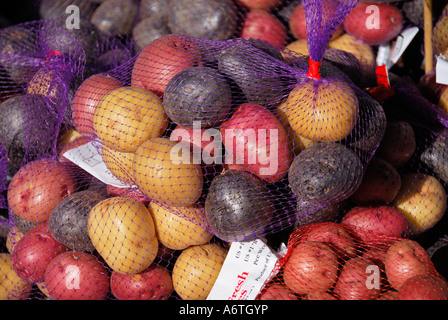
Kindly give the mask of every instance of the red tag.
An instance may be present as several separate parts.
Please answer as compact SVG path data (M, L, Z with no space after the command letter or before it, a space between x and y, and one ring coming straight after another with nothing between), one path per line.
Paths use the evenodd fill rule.
M50 59L51 59L55 57L62 57L62 55L59 51L55 50L50 50L46 55L46 64L49 65L50 65Z
M320 67L321 63L313 60L309 57L308 61L309 63L309 69L307 73L308 78L315 79L319 79L321 78L320 71Z
M390 86L390 84L388 72L386 65L376 66L377 83L378 87L389 88Z
M386 65L376 66L377 83L377 87L371 88L365 88L378 102L383 102L395 94L395 90L390 85L389 77L388 72Z

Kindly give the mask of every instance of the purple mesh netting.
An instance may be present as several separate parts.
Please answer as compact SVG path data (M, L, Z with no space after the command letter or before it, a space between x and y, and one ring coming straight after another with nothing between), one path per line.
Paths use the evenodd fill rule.
M359 0L351 0L335 1L337 0L324 1L302 0L306 15L307 37L309 52L311 59L317 62L322 61L324 54L329 42L337 28L341 25L345 18L350 12L359 2Z

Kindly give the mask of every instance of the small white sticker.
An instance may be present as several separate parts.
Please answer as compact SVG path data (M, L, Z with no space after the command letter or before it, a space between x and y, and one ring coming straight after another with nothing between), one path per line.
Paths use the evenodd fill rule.
M448 59L443 56L439 56L437 57L436 66L436 71L435 69L436 75L436 83L446 85L448 85Z
M110 172L105 163L101 154L101 142L94 140L85 144L73 149L69 150L62 155L104 183L110 185L117 187L124 188L133 187L123 182Z
M278 256L261 238L256 240L245 242L233 242L230 248L221 270L209 295L207 300L254 300L259 293L265 283L270 277L278 260Z
M377 65L385 65L389 69L398 61L408 47L419 31L419 28L414 26L406 29L393 41L391 43L379 45L376 59Z

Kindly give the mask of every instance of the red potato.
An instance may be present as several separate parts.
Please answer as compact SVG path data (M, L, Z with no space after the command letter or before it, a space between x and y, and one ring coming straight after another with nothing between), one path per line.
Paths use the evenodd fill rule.
M135 187L125 187L123 188L110 185L107 185L106 188L107 194L110 196L116 196L127 197L132 198L145 204L148 204L150 200L148 196L147 196L139 189Z
M368 165L360 186L351 197L353 201L359 204L387 204L392 202L397 195L401 187L401 177L396 168L385 160L378 157L373 157Z
M402 167L413 155L416 149L416 140L415 133L411 125L405 121L389 121L387 124L385 133L375 155L387 161L396 168Z
M363 258L370 261L379 268L383 271L384 271L385 258L387 250L388 249L383 250L382 248L377 248L377 245L375 245L375 248L371 248L366 251L362 254L362 258Z
M335 295L328 292L312 292L310 293L309 293L302 298L305 300L338 300L338 296L337 298Z
M297 296L292 292L289 288L282 284L271 284L266 288L264 289L258 298L258 300L298 300Z
M380 283L370 283L369 279L370 273L368 267L374 264L370 260L359 257L354 257L346 262L343 267L334 288L334 292L341 300L375 300L380 295Z
M356 245L356 241L348 227L335 223L328 222L324 223L318 223L310 226L300 238L300 242L313 241L318 241L323 242L329 245L336 253L340 257L349 257L355 255L357 250Z
M35 283L43 281L47 265L58 255L68 250L68 248L63 244L59 242L52 237L47 223L40 223L29 231L19 240L15 246L11 256L13 267L17 274L24 279L30 282Z
M305 10L303 4L299 4L293 11L289 19L289 27L292 34L296 39L307 39L307 31ZM336 30L331 40L337 39L336 38L343 34L343 28L341 24ZM328 10L334 10L333 3L329 2L325 4L328 6Z
M77 190L77 182L74 173L72 172L73 168L56 160L47 158L49 159L41 159L30 162L21 168L13 177L8 188L7 196L9 204L13 212L23 219L33 222L42 222L47 221L52 211L60 201Z
M281 3L281 0L238 0L236 1L251 9L270 9L275 7Z
M89 137L96 137L95 131L93 127L93 118L94 112L100 100L109 92L122 86L121 82L117 79L111 76L103 74L94 74L82 82L81 84L77 89L73 97L72 110L72 114L73 124L78 132Z
M370 45L379 45L390 41L399 35L403 27L404 20L403 15L396 5L384 3L376 3L360 2L346 17L343 24L345 30L348 34L361 41Z
M153 265L142 273L132 274L121 274L115 271L112 272L111 279L111 291L114 295L116 297L121 300L167 300L174 291L173 284L170 272L166 268Z
M423 247L415 241L408 239L405 239L398 241L391 245L388 250L385 257L385 269L388 282L397 290L409 279L418 275L423 275L434 274L435 270L433 265L429 256Z
M398 296L398 291L393 290L389 290L385 292L377 299L380 300L397 300Z
M322 242L310 241L300 243L292 250L285 263L283 273L283 278L285 283L289 289L298 294L306 294L318 292L325 292L333 286L337 279L339 262L337 256L330 246Z
M198 45L193 42L186 37L180 35L170 34L151 41L139 54L134 64L131 77L131 86L136 86L144 88L160 95L164 93L168 82L178 73L191 67L199 66L203 66L201 51Z
M44 278L46 290L51 297L57 300L104 300L109 292L109 276L108 271L96 257L89 253L73 251L69 251L60 254L51 261L46 269Z
M372 207L362 206L351 208L347 213L346 213L341 222L341 224L349 226L354 229L358 236L365 242L374 241L380 236L397 237L404 237L408 232L408 226L407 221L400 211L390 206L376 206Z
M244 21L241 33L241 38L250 38L255 39L262 40L272 45L277 48L281 49L286 45L287 37L287 31L285 26L271 13L265 10L261 9L252 9L247 15Z
M440 278L434 276L428 275L418 275L409 279L402 285L398 291L397 298L399 300L448 300L448 286L446 282Z
M269 183L278 181L285 177L293 158L293 154L288 139L287 132L275 115L263 106L255 103L246 103L239 106L231 118L223 123L220 130L223 143L225 148L228 153L225 159L225 164L230 166L228 168L248 171Z

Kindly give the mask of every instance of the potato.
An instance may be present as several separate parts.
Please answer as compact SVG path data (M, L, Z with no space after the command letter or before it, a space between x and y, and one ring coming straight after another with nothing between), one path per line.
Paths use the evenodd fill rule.
M312 140L331 142L338 141L348 136L353 129L358 118L359 111L358 98L348 84L340 80L334 79L333 81L323 82L317 80L304 82L294 88L289 95L285 103L284 112L292 129L299 135Z
M284 285L279 283L274 283L265 288L257 298L257 300L298 300L297 296L288 288Z
M234 1L228 0L177 0L171 2L168 11L168 25L171 31L175 34L183 34L192 37L213 40L223 40L230 39L235 33L238 23L238 13Z
M172 274L173 283L174 289L179 296L184 300L205 300L210 292L218 276L227 254L227 250L216 243L211 243L203 245L190 247L182 251L175 263Z
M25 233L20 230L17 226L13 225L10 229L7 235L6 242L6 247L8 252L11 253L12 253L15 247L15 246L18 242L24 235Z
M31 295L32 284L19 276L14 270L12 265L11 254L7 253L0 253L0 300L21 300L26 299Z
M447 207L447 195L443 186L434 176L422 173L407 173L402 176L402 186L393 203L393 204L405 217L413 234L419 234L433 227L443 216Z
M377 156L382 158L390 163L396 168L403 167L413 155L416 149L416 139L414 131L411 125L405 121L400 120L398 121L392 121L387 124L386 131L376 152Z
M95 132L93 126L93 118L94 112L100 101L106 94L115 89L122 87L121 82L115 78L111 76L103 74L94 74L82 82L74 94L72 106L72 118L74 127L83 135L95 137Z
M292 53L301 55L305 56L309 56L308 46L307 41L307 39L298 39L289 43L286 47L289 51L287 51L283 54L287 57L289 57L290 54L287 52L291 51Z
M200 164L194 164L193 161L187 161L187 163L174 161L172 157L178 143L167 138L154 138L146 141L140 145L135 153L133 167L135 182L141 191L153 200L169 206L186 206L194 204L201 197L203 186L203 174Z
M137 23L133 29L132 33L134 42L134 47L136 52L140 52L145 47L153 41L165 35L172 34L167 24L167 20L166 15L157 14L143 19Z
M170 297L174 290L170 272L165 268L154 264L144 271L144 272L132 275L123 274L113 271L111 275L110 284L112 294L120 300L166 300Z
M361 65L362 72L364 77L368 77L369 83L376 79L375 73L376 59L373 49L370 45L357 40L353 37L347 34L343 34L337 38L331 40L328 45L330 49L339 49L353 54L358 60Z
M198 206L193 206L173 208L162 205L156 202L150 202L149 209L153 216L156 228L157 237L162 244L170 249L181 250L193 245L199 245L208 243L211 239L213 235L205 228L205 214L204 209Z
M285 263L283 273L283 279L288 288L294 292L300 294L306 294L316 292L324 292L331 288L337 280L338 268L339 263L338 258L330 246L323 242L311 241L300 243L292 250Z
M82 191L76 192L68 196L58 203L52 212L47 223L51 234L56 240L62 243L72 250L92 252L95 248L90 240L87 229L87 221L89 213L93 206L106 198L105 195L99 193L91 190L84 190Z
M370 288L366 285L368 280L369 274L366 270L368 270L367 268L373 264L371 261L362 257L354 257L347 261L342 268L335 286L334 289L334 293L342 300L375 300L380 295L380 288Z
M143 141L160 136L166 130L168 123L168 119L164 111L161 99L151 91L138 87L127 86L113 90L106 94L100 102L94 112L93 121L94 129L97 135L105 145L118 151L125 152L134 152Z
M89 253L73 251L68 251L56 256L48 265L45 274L45 289L50 296L56 300L105 300L109 291L110 285L110 281L108 271L100 260L95 256Z
M401 177L396 168L385 160L378 157L373 157L367 167L360 186L351 197L352 200L359 204L376 203L387 204L393 201L399 192L401 185Z
M132 167L133 163L134 153L130 152L121 152L103 145L101 153L105 164L112 174L122 181L130 185L133 185L133 176Z
M77 190L77 182L74 173L68 165L63 164L56 160L43 158L29 163L23 167L13 176L7 192L8 202L13 212L23 219L33 222L40 222L47 221L52 211L60 201Z
M194 42L189 38L181 35L173 34L168 34L157 39L148 44L138 55L133 67L131 78L131 85L145 88L152 91L161 96L162 96L170 80L179 72L194 66L200 66L203 64L202 59L202 54L199 45Z
M157 254L158 248L158 241L156 235L154 222L150 213L144 204L136 200L125 197L113 197L104 200L95 205L92 209L89 215L87 225L89 235L95 248L104 259L107 264L115 271L126 274L133 274L141 272L147 268L154 260Z
M126 35L130 34L135 23L137 21L139 2L134 0L105 0L96 8L91 17L90 20L99 30L106 34L117 35Z

